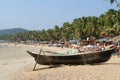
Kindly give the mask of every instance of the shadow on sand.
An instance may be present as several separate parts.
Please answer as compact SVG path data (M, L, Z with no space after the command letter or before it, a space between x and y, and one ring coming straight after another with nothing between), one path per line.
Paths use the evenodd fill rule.
M99 65L120 65L120 63L102 63Z
M61 67L64 67L66 65L53 65L43 68L33 69L33 71L43 70L48 69Z
M120 65L120 63L98 63L94 64L90 64L93 66L96 65L94 66L99 65L97 66L102 65Z
M43 68L33 69L33 71L43 70L48 69L55 68L68 66L73 66L71 65L53 65ZM95 64L91 64L89 65L94 66L99 65L97 66L102 65L120 65L120 63L97 63ZM76 66L75 64L74 66ZM78 65L77 64L77 66L78 66Z

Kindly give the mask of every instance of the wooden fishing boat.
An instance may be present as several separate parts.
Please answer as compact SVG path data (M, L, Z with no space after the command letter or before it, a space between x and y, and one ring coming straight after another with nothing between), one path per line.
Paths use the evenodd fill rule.
M73 65L77 65L92 64L99 63L108 61L111 57L112 53L114 52L115 48L112 48L112 49L101 51L82 53L72 54L53 54L49 55L41 54L40 55L38 54L32 53L34 52L27 51L27 53L29 53L33 58L34 56L34 58L36 62L36 63L44 65L57 65L61 64L70 65L68 64Z

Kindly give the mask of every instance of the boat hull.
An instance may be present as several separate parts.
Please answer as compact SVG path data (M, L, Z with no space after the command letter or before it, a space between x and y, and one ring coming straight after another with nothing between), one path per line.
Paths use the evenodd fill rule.
M90 53L82 54L68 55L58 55L60 56L56 55L39 55L39 60L37 61L38 54L35 54L29 51L27 51L29 54L35 58L35 62L36 60L38 64L49 65L57 65L61 64L70 65L77 65L92 64L99 63L108 61L111 57L113 52L114 52L115 49L111 49L109 50L98 52Z

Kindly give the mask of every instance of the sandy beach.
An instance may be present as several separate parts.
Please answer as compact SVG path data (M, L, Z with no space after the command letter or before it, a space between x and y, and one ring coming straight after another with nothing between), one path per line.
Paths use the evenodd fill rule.
M120 80L120 58L119 58L116 56L112 56L112 58L107 62L97 65L70 65L72 66L66 65L62 65L57 67L53 67L42 65L37 65L36 69L38 70L34 71L33 70L33 69L35 62L33 58L26 53L26 50L30 50L34 52L39 53L40 48L41 48L42 46L43 50L47 50L51 49L54 51L61 51L65 52L65 49L67 48L61 50L61 48L53 47L44 46L36 45L26 45L20 44L16 45L11 43L0 43L0 80Z

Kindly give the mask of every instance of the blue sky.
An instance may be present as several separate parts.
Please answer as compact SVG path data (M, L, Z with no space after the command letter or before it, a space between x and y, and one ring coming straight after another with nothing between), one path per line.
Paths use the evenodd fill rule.
M112 4L112 6L107 0L106 2L103 0L0 0L0 29L17 28L23 28L31 30L39 30L52 28L56 25L60 26L61 27L64 22L70 22L70 23L76 18L82 17L85 16L98 16L106 12L111 8L117 10L116 4Z

